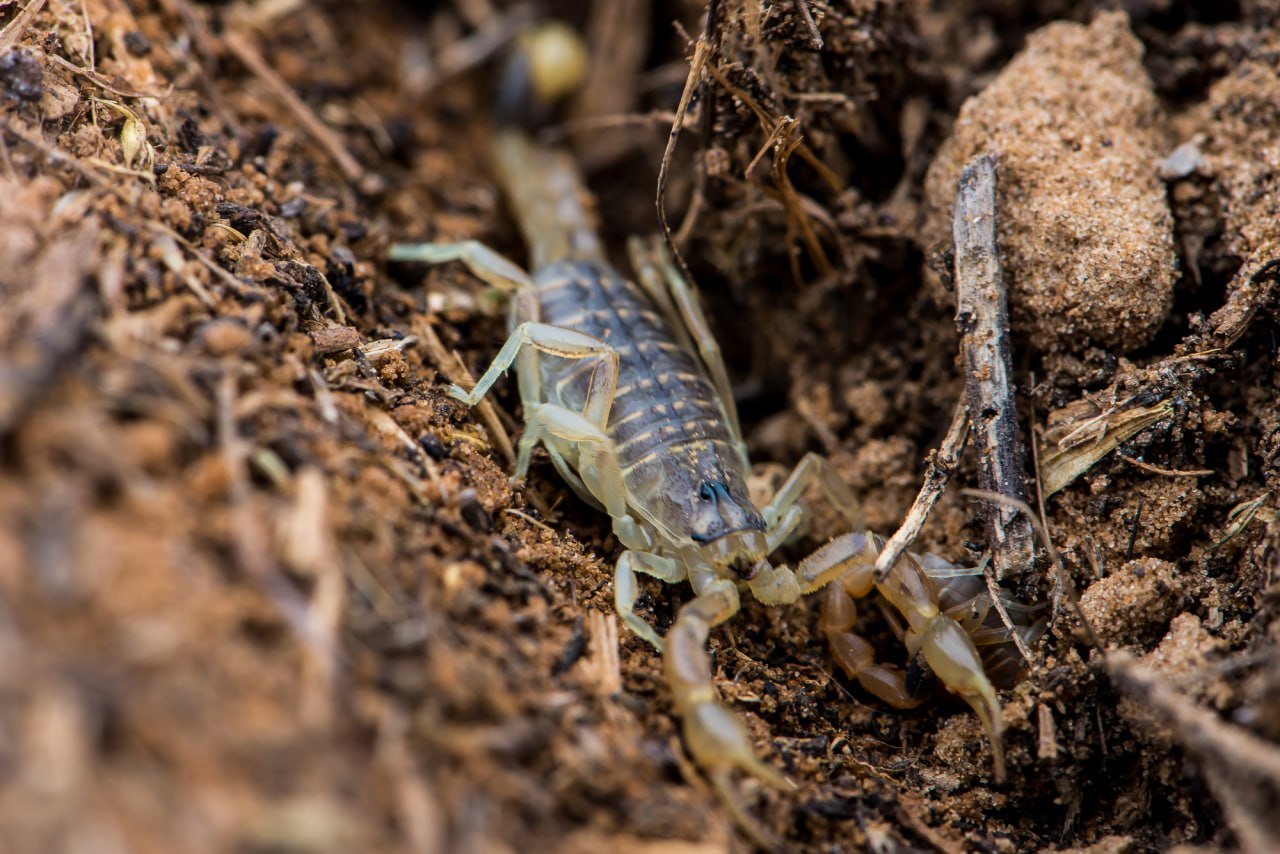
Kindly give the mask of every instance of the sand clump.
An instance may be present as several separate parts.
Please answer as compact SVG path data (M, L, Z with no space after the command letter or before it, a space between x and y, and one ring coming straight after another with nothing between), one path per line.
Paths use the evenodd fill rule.
M1029 36L1027 45L983 91L966 102L926 179L929 236L934 242L948 239L956 183L964 164L986 152L998 158L1000 238L1014 333L1040 350L1078 352L1088 341L1126 351L1150 341L1171 306L1176 270L1171 217L1155 167L1166 146L1163 115L1141 63L1142 49L1122 13L1100 14L1089 27L1070 23L1052 23Z
M1229 251L1241 257L1263 254L1274 258L1280 238L1280 74L1271 64L1255 61L1243 65L1212 88L1207 105L1210 132L1204 146L1207 163L1203 166L1216 180L1224 228L1223 238Z
M1175 565L1155 558L1139 558L1128 562L1117 571L1091 584L1080 597L1082 610L1103 641L1109 643L1131 643L1142 639L1164 627L1174 615L1181 599Z
M1230 277L1229 292L1244 305L1251 301L1247 291L1257 286L1253 279L1280 254L1280 107L1280 74L1270 61L1250 60L1213 84L1205 101L1185 116L1181 129L1182 143L1162 166L1171 181L1170 197L1179 222L1180 237L1186 246L1188 269L1194 282ZM1239 310L1228 305L1210 321L1215 327L1235 328ZM1266 39L1262 49L1273 54L1280 41L1274 34Z

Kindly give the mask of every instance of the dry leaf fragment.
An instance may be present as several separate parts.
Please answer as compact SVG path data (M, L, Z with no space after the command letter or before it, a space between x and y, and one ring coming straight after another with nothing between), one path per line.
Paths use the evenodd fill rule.
M1150 407L1137 407L1121 411L1108 409L1077 425L1055 443L1055 447L1042 460L1040 475L1043 492L1046 498L1069 485L1122 444L1148 427L1172 414L1173 407L1170 401L1164 400Z

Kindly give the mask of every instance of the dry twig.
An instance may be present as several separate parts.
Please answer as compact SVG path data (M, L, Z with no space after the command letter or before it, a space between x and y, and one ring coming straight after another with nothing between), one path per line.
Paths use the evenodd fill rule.
M1175 737L1200 763L1210 790L1218 801L1243 850L1250 853L1273 852L1280 848L1280 814L1274 807L1280 796L1280 749L1240 727L1224 723L1214 713L1200 707L1174 690L1127 652L1118 651L1107 654L1106 667L1117 686L1157 719L1171 728Z
M1058 551L1050 539L1047 528L1026 502L995 493L976 490L962 490L963 494L1011 507L1022 513L1028 518L1045 548L1061 589L1065 591L1076 615L1094 647L1100 650L1105 650L1105 646L1084 612L1076 589ZM1014 632L1012 638L1025 658L1028 654L1018 634ZM1012 628L1009 619L1002 606L998 606L998 610L1007 627ZM996 599L997 606L1000 600Z
M422 340L428 357L447 380L467 389L474 387L475 379L458 356L446 348L427 317L421 316L414 324L414 334ZM509 467L514 467L516 460L515 451L491 401L486 396L475 407L493 443L503 456Z
M1161 467L1155 465L1121 453L1119 457L1135 467L1154 474L1171 477L1203 477L1215 474L1215 470L1207 469L1181 470L1174 470Z
M963 400L956 408L949 429L939 448L931 452L927 460L925 478L918 495L900 527L886 542L875 563L875 576L877 581L883 581L899 558L908 550L918 536L933 507L944 491L962 453L969 433L969 423L966 406Z
M244 36L229 30L223 37L224 44L251 73L260 79L295 117L304 130L329 156L339 168L347 180L358 186L362 184L366 174L364 169L346 149L341 140L293 90L285 80L270 66L256 48Z
M31 0L24 9L15 16L0 32L0 54L6 53L22 36L30 22L45 4L45 0Z
M956 198L953 222L957 304L956 322L964 358L969 419L981 447L977 458L980 488L1026 502L1025 455L1017 426L1011 370L1007 300L1000 265L997 240L996 179L994 160L987 155L972 160L962 172ZM1024 572L1035 560L1029 519L1006 506L983 508L996 579Z

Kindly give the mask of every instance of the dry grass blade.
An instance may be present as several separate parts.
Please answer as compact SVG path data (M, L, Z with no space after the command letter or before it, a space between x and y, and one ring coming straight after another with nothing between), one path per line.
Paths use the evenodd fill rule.
M1232 508L1227 517L1227 526L1222 537L1212 544L1211 549L1216 550L1242 533L1260 514L1266 501L1270 496L1270 492L1264 492L1256 498L1241 503Z
M1040 473L1043 492L1046 498L1068 486L1122 444L1150 426L1171 415L1173 411L1172 403L1166 400L1149 407L1137 407L1121 411L1109 410L1089 419L1059 441L1056 448L1043 456Z
M364 169L347 150L340 139L293 90L285 80L269 65L256 48L243 36L231 30L223 36L224 44L249 71L263 81L314 140L323 148L349 181L359 186L367 175Z

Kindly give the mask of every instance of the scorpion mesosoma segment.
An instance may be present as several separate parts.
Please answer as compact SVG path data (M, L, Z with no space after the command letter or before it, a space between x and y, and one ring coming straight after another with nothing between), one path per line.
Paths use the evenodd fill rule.
M745 485L749 464L723 361L692 290L677 271L661 240L628 242L636 280L625 279L607 262L584 202L585 191L569 154L537 145L517 130L498 131L493 164L530 251L532 275L477 242L394 247L392 259L433 263L460 261L485 282L510 294L510 338L470 392L454 385L449 393L469 405L476 405L503 373L515 365L526 426L519 443L515 479L525 477L535 445L542 443L560 474L583 499L607 512L623 549L615 568L615 608L628 627L663 653L664 666L688 749L744 824L749 825L731 794L728 775L736 768L779 786L788 784L782 775L757 757L742 721L717 700L706 643L711 628L736 614L742 587L767 605L788 604L840 578L822 622L842 667L874 693L902 707L917 703L900 672L875 664L868 645L851 632L855 621L843 600L878 589L906 621L905 641L945 683L979 711L999 759L1000 707L966 628L939 607L937 584L919 571L919 561L905 558L881 585L870 581L876 543L862 533L840 536L792 569L772 566L767 557L795 533L805 514L799 498L815 483L857 530L859 513L852 494L823 457L808 454L763 508L752 504ZM634 611L638 572L672 583L688 581L697 595L680 608L665 640Z

